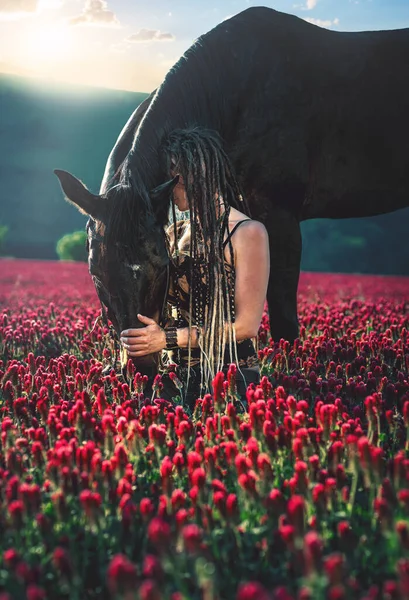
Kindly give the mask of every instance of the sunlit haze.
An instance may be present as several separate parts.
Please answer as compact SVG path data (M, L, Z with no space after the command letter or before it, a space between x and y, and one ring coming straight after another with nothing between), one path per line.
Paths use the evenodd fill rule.
M21 62L26 62L27 66L29 65L36 69L43 63L56 63L62 60L74 58L74 46L73 42L72 29L68 26L64 24L51 24L46 25L38 25L30 29L25 36L21 37L20 42L16 50L16 56L20 57Z
M51 80L145 92L149 92L160 83L168 70L199 35L209 30L223 20L259 2L248 0L174 0L153 0L149 2L133 0L0 0L0 72L12 73ZM294 14L316 25L339 31L377 30L409 27L409 2L405 0L336 0L303 0L299 2L287 0L263 3L277 10Z

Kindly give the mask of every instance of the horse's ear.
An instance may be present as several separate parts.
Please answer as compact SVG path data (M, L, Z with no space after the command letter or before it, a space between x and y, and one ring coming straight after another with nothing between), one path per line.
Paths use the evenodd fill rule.
M171 194L174 188L177 184L179 180L179 175L176 175L174 178L162 184L151 190L149 194L154 212L157 218L161 222L165 222L169 208L171 198Z
M76 206L80 212L89 216L97 220L102 220L105 212L106 212L106 200L101 196L92 194L81 181L68 172L63 170L55 169L54 172L58 178L67 200Z

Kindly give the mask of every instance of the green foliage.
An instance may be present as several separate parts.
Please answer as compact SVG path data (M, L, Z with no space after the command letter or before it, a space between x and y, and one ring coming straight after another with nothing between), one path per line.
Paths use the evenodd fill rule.
M85 231L77 231L65 235L57 242L56 251L60 260L82 261L86 263L88 256L86 249L86 242L87 236Z
M1 254L3 246L4 240L8 232L8 226L2 225L0 225L0 254Z

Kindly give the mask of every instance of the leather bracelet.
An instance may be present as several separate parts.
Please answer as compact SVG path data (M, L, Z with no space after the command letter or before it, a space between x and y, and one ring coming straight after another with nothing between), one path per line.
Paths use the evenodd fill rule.
M166 349L169 350L173 349L178 348L177 337L177 328L175 327L169 327L164 329L165 333L166 343Z

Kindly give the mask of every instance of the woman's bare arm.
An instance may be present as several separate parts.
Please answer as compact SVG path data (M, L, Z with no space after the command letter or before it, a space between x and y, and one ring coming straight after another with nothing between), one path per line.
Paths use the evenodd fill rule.
M257 336L264 309L270 270L269 245L267 230L261 222L249 220L242 223L232 237L232 243L234 254L236 276L235 283L235 331L237 341ZM189 328L177 329L178 346L187 348L189 341ZM198 347L197 329L193 326L192 331L191 347Z
M235 323L236 339L241 340L257 336L264 309L270 270L269 243L267 230L261 222L250 220L242 223L233 236L232 243L234 252L236 277L235 284L235 306L236 316Z

